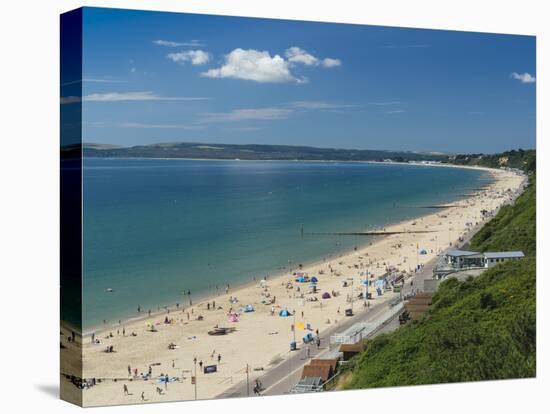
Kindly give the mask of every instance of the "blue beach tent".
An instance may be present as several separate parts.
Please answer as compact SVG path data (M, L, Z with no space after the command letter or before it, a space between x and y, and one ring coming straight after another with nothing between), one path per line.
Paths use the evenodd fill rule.
M310 281L312 282L310 283L317 283L318 281L319 280L315 277L312 277Z
M284 309L280 311L279 314L280 317L287 317L291 316L291 313L286 309Z
M252 305L249 304L245 306L244 311L245 312L254 312L254 309Z

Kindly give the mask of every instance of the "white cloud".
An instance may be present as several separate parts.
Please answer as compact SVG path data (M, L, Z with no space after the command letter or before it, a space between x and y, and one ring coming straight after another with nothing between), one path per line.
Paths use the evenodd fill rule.
M510 74L512 78L518 80L522 83L534 83L536 82L536 78L530 74L526 72L522 74L515 72L514 72Z
M293 46L285 51L285 55L289 62L296 63L300 63L309 66L315 66L319 64L319 60L315 57L299 47Z
M198 122L205 123L228 122L250 120L274 120L287 119L290 114L291 114L292 110L287 108L267 107L263 108L239 109L228 112L208 113L204 114L202 119Z
M203 97L167 97L161 96L149 91L142 92L120 92L98 93L90 94L82 97L76 96L61 97L61 104L69 104L83 101L86 102L109 102L132 101L186 101L207 100L211 98Z
M128 82L125 80L113 79L91 78L82 78L82 79L66 82L61 85L65 86L73 84L84 83L123 83Z
M126 122L119 125L122 127L127 128L151 129L173 129L194 130L198 130L206 128L204 126L183 124L151 124L130 122Z
M183 63L190 61L194 65L199 65L206 64L210 59L210 54L202 50L190 50L181 52L171 53L166 56L174 62Z
M338 59L328 58L324 58L321 63L323 67L330 68L340 66L341 66L341 61Z
M398 101L386 101L384 102L377 102L373 103L373 105L380 106L389 106L402 104L402 102Z
M321 60L304 50L296 46L286 49L284 57L277 54L272 56L268 51L261 51L252 49L244 50L240 48L235 49L225 56L224 64L220 67L211 69L201 74L203 76L213 78L232 78L237 79L250 80L262 83L282 83L287 82L306 83L308 78L295 76L292 71L297 65L314 66L320 66L329 68L341 65L341 60L330 58L325 58Z
M155 45L167 47L193 47L204 46L204 45L201 41L197 40L192 40L184 42L180 42L165 40L157 40L153 41Z
M336 67L341 65L341 61L339 59L329 58L320 59L316 57L304 50L296 46L294 46L289 48L285 51L285 55L288 61L294 64L303 64L307 66L318 66L320 65L326 68Z
M396 114L408 112L405 110L401 110L401 109L399 110L392 110L384 112L387 114Z
M312 110L326 110L347 108L354 107L354 105L346 104L333 103L321 101L294 101L289 103L289 105L295 108L301 109Z
M225 56L225 62L221 67L212 69L202 73L202 76L213 78L231 78L255 81L261 83L274 83L293 82L302 83L307 80L296 78L291 74L288 62L285 59L278 55L271 56L268 51L260 51L252 49L244 50L238 47Z

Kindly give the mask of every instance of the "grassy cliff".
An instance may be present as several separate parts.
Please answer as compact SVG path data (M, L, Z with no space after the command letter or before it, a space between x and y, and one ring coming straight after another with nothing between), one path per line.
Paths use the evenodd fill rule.
M530 179L529 186L514 204L502 207L497 215L489 222L472 238L469 248L476 251L498 251L523 250L526 255L534 256L536 252L536 176L533 175Z

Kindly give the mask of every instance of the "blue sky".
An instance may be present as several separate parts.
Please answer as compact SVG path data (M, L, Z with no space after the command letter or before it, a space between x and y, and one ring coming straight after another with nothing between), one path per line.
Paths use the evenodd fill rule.
M163 142L188 141L214 143L265 143L347 148L458 152L494 152L521 147L535 148L535 37L443 31L185 14L86 8L84 12L83 69L83 139L87 142L135 145ZM70 106L71 80L62 79L63 103Z

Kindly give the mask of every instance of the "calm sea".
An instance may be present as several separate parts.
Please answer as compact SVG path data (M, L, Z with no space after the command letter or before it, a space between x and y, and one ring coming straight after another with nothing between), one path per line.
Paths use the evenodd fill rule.
M369 242L367 237L301 235L301 225L305 232L334 232L363 231L430 212L418 206L452 201L480 184L480 179L487 178L485 173L472 170L418 166L350 163L215 161L87 158L84 162L84 258L83 329L87 330L105 320L109 322L135 315L138 304L145 311L176 302L188 303L181 293L190 290L193 299L224 290L228 282L231 286L280 271L285 266L314 261Z

